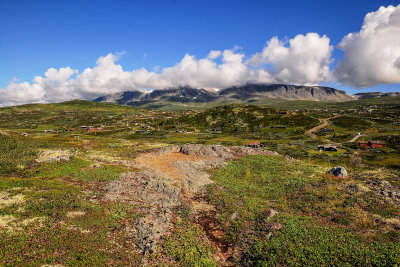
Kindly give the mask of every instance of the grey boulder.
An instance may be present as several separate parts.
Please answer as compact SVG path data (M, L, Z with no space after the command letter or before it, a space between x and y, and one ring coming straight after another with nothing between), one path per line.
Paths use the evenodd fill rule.
M346 178L347 176L347 171L345 170L346 169L340 166L338 166L333 168L327 173L330 173L336 177L341 178Z

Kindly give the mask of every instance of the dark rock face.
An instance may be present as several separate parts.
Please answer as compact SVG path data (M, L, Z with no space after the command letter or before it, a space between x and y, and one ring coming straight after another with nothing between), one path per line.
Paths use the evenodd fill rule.
M345 170L346 169L340 166L338 166L333 168L328 172L330 173L336 177L342 178L346 178L347 176L347 171Z

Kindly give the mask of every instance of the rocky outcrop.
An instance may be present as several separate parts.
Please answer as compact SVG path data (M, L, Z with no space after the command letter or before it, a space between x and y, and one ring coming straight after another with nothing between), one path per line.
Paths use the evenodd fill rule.
M345 170L346 169L340 166L338 166L333 168L328 172L330 173L334 176L340 178L346 178L347 176L347 171Z
M272 152L267 150L250 148L251 147L238 146L228 147L220 145L210 145L191 144L187 145L182 145L178 151L186 155L193 155L205 158L197 161L177 161L175 165L182 173L185 178L182 182L182 186L185 192L192 193L202 193L206 185L213 182L209 177L208 173L203 170L221 167L229 160L247 155L279 155L275 152Z
M145 254L154 251L157 242L161 236L166 234L169 228L173 209L180 205L183 197L187 200L205 192L206 185L213 183L209 175L205 170L223 166L229 160L247 155L278 155L277 153L266 150L247 147L227 147L220 145L192 145L188 145L164 147L144 153L140 159L136 158L135 167L139 168L141 172L130 172L122 174L118 180L109 183L106 187L105 201L121 201L128 202L135 206L141 208L139 212L146 215L135 221L135 232L139 249Z
M220 159L227 160L243 156L250 155L268 155L277 156L278 153L263 149L252 148L245 146L233 146L229 147L220 145L210 145L192 144L187 145L182 145L179 151L184 154L189 155L194 155L198 156L218 158Z
M135 223L135 229L139 247L144 254L154 250L157 240L168 231L168 229L172 213L172 209L180 204L180 189L173 185L171 179L167 176L155 170L145 170L141 172L130 172L122 174L118 181L110 182L107 186L106 191L105 200L116 201L122 201L131 203L136 206L140 207L140 212L146 215L138 219Z
M65 160L67 161L71 158L69 157L73 154L71 152L67 150L58 149L56 150L51 150L43 151L35 161L40 163L43 162L48 162Z

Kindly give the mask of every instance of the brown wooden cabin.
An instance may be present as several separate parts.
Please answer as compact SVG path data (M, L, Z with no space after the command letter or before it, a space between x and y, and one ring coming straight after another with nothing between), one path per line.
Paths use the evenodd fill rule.
M377 141L372 140L368 141L359 141L358 143L360 147L383 147L383 142L381 141Z
M265 145L264 143L256 141L252 141L254 142L247 142L246 146L248 147L257 148L264 147Z

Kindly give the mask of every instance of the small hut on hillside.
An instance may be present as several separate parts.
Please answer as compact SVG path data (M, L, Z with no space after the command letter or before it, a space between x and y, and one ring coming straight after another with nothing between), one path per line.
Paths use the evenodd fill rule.
M331 145L319 145L318 148L319 151L334 151L334 152L338 151L337 146Z
M264 143L256 141L251 141L253 142L247 142L246 146L248 147L257 148L264 147L265 145Z

